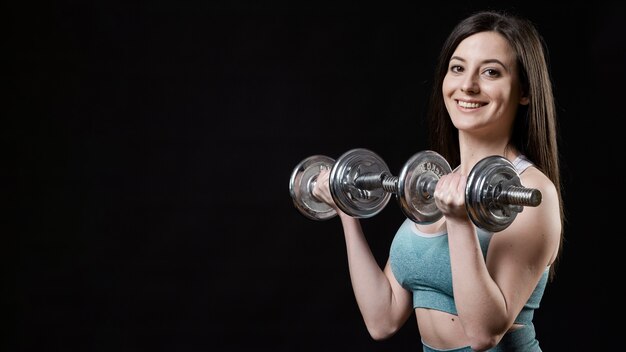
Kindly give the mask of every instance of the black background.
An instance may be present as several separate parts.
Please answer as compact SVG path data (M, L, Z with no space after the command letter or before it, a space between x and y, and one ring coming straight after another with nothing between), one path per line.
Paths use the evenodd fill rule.
M376 342L369 337L353 297L339 220L314 222L296 211L288 194L288 179L295 165L309 155L322 154L335 158L351 148L366 147L378 153L395 173L414 152L426 149L425 109L437 55L449 31L462 18L479 9L507 9L533 20L547 42L559 117L566 218L564 253L554 282L549 285L535 319L539 342L545 351L586 350L621 340L609 334L612 319L623 320L609 300L623 276L610 248L619 249L619 224L609 220L623 212L623 178L615 169L623 160L620 125L623 120L626 14L620 3L542 4L463 1L415 5L340 3L214 2L59 2L44 4L23 2L7 5L7 101L2 139L10 162L5 164L5 219L17 228L3 232L6 328L1 349L9 351L228 351L243 350L302 351L419 351L419 335L413 318L391 339ZM392 237L404 217L393 199L378 216L361 221L376 258L384 265Z

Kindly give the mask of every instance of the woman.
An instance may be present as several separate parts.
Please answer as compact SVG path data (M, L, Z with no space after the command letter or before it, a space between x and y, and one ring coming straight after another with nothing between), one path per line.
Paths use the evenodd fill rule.
M539 305L545 286L552 274L561 248L563 217L556 132L555 108L542 39L530 21L491 11L475 13L458 24L445 42L436 73L430 111L432 149L443 155L456 170L439 178L434 195L436 204L445 216L433 224L416 224L407 219L395 235L386 266L381 270L371 252L358 220L345 214L334 204L328 188L328 170L320 172L313 195L336 208L344 230L350 273L355 297L369 332L374 339L385 339L397 332L411 314L415 314L424 351L511 351L541 351L532 322L533 312ZM538 207L526 207L506 229L494 234L478 228L471 221L465 208L465 188L467 176L474 165L483 158L494 154L503 156L515 164L523 186L541 190L543 200Z

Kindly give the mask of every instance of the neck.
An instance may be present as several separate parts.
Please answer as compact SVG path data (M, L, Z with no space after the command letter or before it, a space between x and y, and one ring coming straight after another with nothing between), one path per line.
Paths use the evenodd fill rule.
M459 133L460 157L460 165L458 170L464 175L468 175L474 165L487 156L496 155L502 156L511 161L513 161L519 154L515 147L509 143L509 136L505 136L502 138L491 138L487 140L484 138L473 138L468 135Z

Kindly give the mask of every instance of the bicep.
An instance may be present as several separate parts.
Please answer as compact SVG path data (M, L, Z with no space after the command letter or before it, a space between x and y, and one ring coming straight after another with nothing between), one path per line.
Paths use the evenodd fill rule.
M529 298L547 267L553 260L559 246L561 227L558 196L551 183L540 188L542 192L542 203L536 207L526 207L517 216L511 225L501 232L494 234L489 247L487 258L487 266L491 276L500 289L507 303L507 309L510 313L510 318L514 319L521 310Z
M406 321L413 310L412 307L412 296L411 292L405 289L397 280L391 269L389 259L384 268L384 272L389 282L392 291L391 304L391 312L395 319L402 322Z

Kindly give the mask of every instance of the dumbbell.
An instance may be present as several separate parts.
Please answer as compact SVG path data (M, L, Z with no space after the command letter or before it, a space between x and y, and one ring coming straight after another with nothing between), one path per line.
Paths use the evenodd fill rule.
M332 158L324 155L313 155L304 159L294 168L290 177L289 186L289 191L295 207L306 217L313 220L327 220L337 215L336 211L326 203L316 198L312 192L317 181L317 177L323 168L330 169L336 161Z
M396 194L404 213L415 221L420 222L435 221L439 214L433 199L419 195L428 191L421 189L419 194L413 188L418 187L430 180L437 180L441 175L451 172L449 164L434 152L426 151L420 153L404 166L400 178L390 174L388 166L380 156L368 149L358 148L349 151L340 156L336 162L330 157L322 155L314 155L305 159L294 168L290 178L289 188L295 207L308 218L316 220L326 220L337 215L334 209L314 197L312 191L322 168L330 169L329 188L336 205L345 213L353 217L368 218L378 214L387 204L392 194ZM420 176L417 183L404 181L417 175L417 170ZM429 194L433 194L435 183L431 183L433 187Z
M334 209L316 199L311 193L321 168L331 168L330 185L331 194L338 207L348 215L361 218L374 216L388 203L391 193L395 194L403 212L414 222L422 224L432 223L442 217L442 213L436 206L433 195L437 182L442 175L452 172L448 162L436 152L427 150L416 153L404 165L398 177L391 176L384 161L374 153L365 149L354 149L344 154L335 162L329 157L317 155L305 159L293 170L290 180L290 192L297 209L311 219L324 220L336 215ZM470 218L476 226L494 232L501 231L509 225L524 206L537 206L541 201L541 194L538 190L522 187L514 166L505 158L498 156L490 156L477 163L469 174L466 189L466 205Z
M329 181L329 188L334 201L343 212L353 217L362 218L372 217L380 212L389 201L392 189L396 185L389 178L389 170L385 162L375 153L366 149L359 148L348 151L336 160L324 155L313 155L300 162L294 169L290 177L289 188L295 207L308 218L316 220L325 220L336 216L336 211L325 203L314 197L312 191L321 170L325 168L330 170Z
M468 176L465 191L465 204L469 217L476 226L491 232L499 232L508 227L522 210L524 206L537 206L541 203L542 197L540 190L522 186L515 166L507 159L496 154L482 159L472 168ZM398 189L406 193L398 198L405 215L418 224L427 224L439 220L443 215L434 202L434 191L439 178L445 173L450 172L450 166L442 156L433 151L423 151L415 154L406 162L400 174Z

